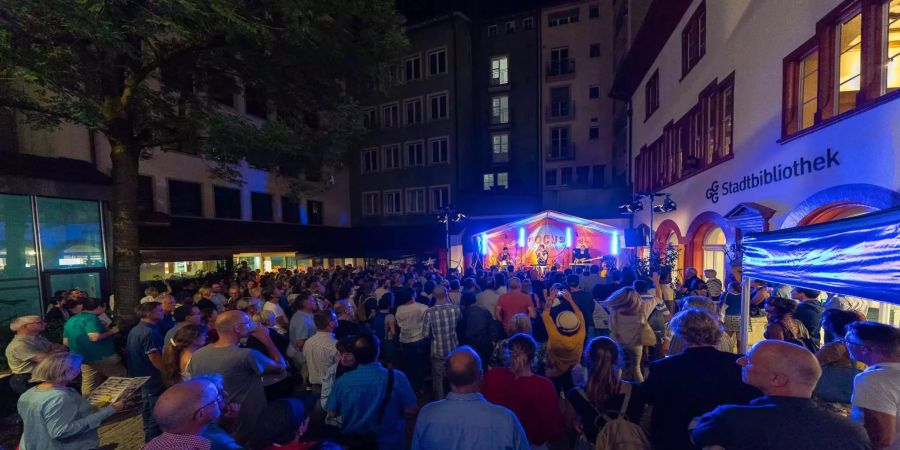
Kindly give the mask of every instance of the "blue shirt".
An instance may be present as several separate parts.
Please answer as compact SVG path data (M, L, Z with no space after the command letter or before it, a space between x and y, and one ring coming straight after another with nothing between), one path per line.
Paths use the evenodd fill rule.
M486 450L528 450L530 445L523 428L514 414L507 408L487 402L481 393L462 394L450 392L444 400L437 401L424 406L418 416L413 435L412 449L416 450L420 449L463 450L473 449Z
M99 444L98 428L102 421L114 414L114 410L110 405L97 411L77 392L70 388L53 388L44 390L34 387L25 392L18 400L18 413L22 418L24 427L19 446L20 450L56 450L97 448Z
M127 363L129 376L136 377L148 376L152 379L147 383L152 386L160 383L160 373L156 367L150 362L149 355L156 352L161 358L163 347L163 338L157 325L147 323L142 321L130 330L127 340Z
M335 383L325 407L327 411L338 413L342 419L342 431L349 433L362 433L376 431L378 435L378 441L380 449L405 449L405 427L404 408L416 403L416 398L407 377L400 370L394 370L394 383L391 397L385 410L380 429L376 430L377 416L387 388L388 371L377 362L358 366L355 370L345 373Z

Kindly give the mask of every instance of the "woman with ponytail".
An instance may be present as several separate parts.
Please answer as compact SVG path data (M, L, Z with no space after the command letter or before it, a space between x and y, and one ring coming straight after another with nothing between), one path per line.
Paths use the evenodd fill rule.
M185 371L191 359L193 352L206 344L207 336L207 327L204 325L185 325L176 331L173 337L166 342L163 352L163 366L162 377L164 382L168 387L190 378L189 374Z
M594 448L594 443L607 418L613 419L617 418L625 400L626 394L630 393L625 415L628 420L634 423L639 423L644 410L645 404L639 385L623 380L621 376L623 365L623 351L617 343L608 337L597 337L590 342L587 349L587 359L590 370L586 387L572 389L566 397L571 408L570 412L576 416L574 427L581 435L578 448Z

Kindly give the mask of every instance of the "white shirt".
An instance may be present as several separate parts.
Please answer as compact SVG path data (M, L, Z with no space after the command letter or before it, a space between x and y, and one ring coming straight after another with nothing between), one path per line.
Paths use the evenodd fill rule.
M831 295L823 305L828 309L837 309L847 311L851 311L849 310L860 312L863 316L867 316L869 306L869 302L864 299L856 297L847 296Z
M852 407L851 418L862 424L863 420L862 408L894 416L895 424L895 437L892 445L886 448L894 450L900 450L900 362L874 364L855 377L853 394L851 401Z
M486 289L476 295L476 305L490 312L493 318L496 319L494 316L495 308L498 302L500 294L498 290Z
M399 306L395 314L400 331L399 343L409 343L416 342L425 338L423 326L423 319L425 312L429 309L426 305L416 302L410 303Z
M328 368L338 360L338 352L336 346L337 341L334 337L332 333L324 331L316 331L318 332L306 341L303 348L303 352L308 369L310 384L322 384L323 378Z

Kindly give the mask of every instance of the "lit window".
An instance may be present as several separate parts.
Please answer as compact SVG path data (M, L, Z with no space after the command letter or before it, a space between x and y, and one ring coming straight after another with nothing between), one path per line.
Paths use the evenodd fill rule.
M817 107L818 73L818 51L814 51L800 61L799 71L800 75L799 81L800 83L799 90L800 96L799 121L800 129L808 128L814 124L814 118Z
M900 0L892 0L889 5L888 10L886 39L885 40L885 65L886 69L885 84L885 92L891 92L900 87Z
M508 173L506 172L496 173L496 184L498 188L508 189Z
M491 124L505 124L509 123L509 99L507 95L493 97L491 100L492 104L491 109Z
M493 188L494 184L494 175L492 174L484 174L483 177L483 190L490 190Z
M504 85L508 84L508 56L499 56L491 58L491 85Z
M492 135L492 162L496 163L509 162L509 133L504 133L502 134L498 134Z
M861 27L861 13L856 15L840 24L838 33L839 39L838 56L837 60L838 68L837 72L838 82L838 101L836 106L838 114L853 109L856 105L857 95L860 89L862 32Z

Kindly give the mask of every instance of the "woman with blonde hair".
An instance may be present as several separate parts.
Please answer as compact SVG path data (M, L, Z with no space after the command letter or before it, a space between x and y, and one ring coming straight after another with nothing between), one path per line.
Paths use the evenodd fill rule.
M589 343L586 351L589 373L585 388L572 389L567 396L568 412L576 417L574 427L580 434L579 442L575 448L592 448L600 431L606 423L606 418L615 419L623 410L626 419L634 423L639 423L645 404L640 386L622 379L623 355L621 347L609 337L597 337Z
M161 373L163 381L168 387L190 378L187 368L192 356L193 352L205 345L207 338L207 327L204 325L185 325L176 331L173 337L166 342L163 351L163 370Z
M635 289L631 287L625 287L614 292L605 302L600 302L600 306L606 308L609 312L610 337L618 343L623 350L625 358L625 365L623 373L623 379L640 383L644 380L641 364L644 345L656 345L647 340L653 332L647 323L647 319L655 304L655 300L644 301Z
M97 448L99 444L98 429L102 421L125 407L124 399L97 410L79 393L68 386L80 373L82 358L78 353L60 352L50 354L35 367L30 380L41 383L27 391L19 398L17 408L23 422L23 432L17 448L24 450L52 450Z
M507 336L512 336L520 333L532 336L532 323L530 318L524 313L520 313L512 316L509 321L506 330ZM508 345L509 337L496 343L491 360L491 366L500 367L508 367L509 363Z

